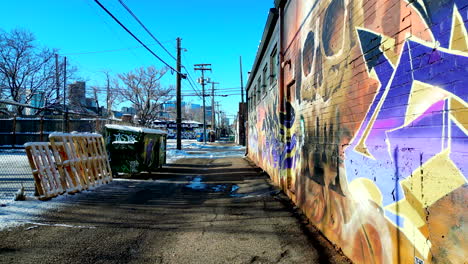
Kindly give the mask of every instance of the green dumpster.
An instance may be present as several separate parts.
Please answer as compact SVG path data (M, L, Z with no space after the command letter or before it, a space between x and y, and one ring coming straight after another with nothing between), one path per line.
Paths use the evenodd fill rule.
M160 168L166 161L166 145L167 133L161 130L109 124L105 126L106 130L106 145L109 155L112 172L116 174L120 172L134 174L144 171L149 172L155 171Z

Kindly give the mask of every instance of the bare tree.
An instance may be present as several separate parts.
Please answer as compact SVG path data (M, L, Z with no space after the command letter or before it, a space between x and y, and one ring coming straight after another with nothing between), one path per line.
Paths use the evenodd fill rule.
M57 93L55 81L55 75L53 79L53 84L49 85L46 90L45 88L44 95L45 107L49 107L55 104L63 104L61 103L69 104L63 100L64 93L64 89L67 89L67 95L68 99L70 95L68 94L69 90L68 83L75 81L81 81L81 78L77 78L77 74L78 70L76 66L72 65L68 59L66 63L66 68L63 58L60 58L58 65L58 76L60 85L59 86L59 96L57 99ZM65 88L63 82L64 78L63 77L66 72L66 76L67 84L65 84ZM55 74L55 64L52 66L54 74Z
M182 113L182 115L183 119L188 120L192 120L200 122L203 122L203 113L202 108L195 108L186 105L183 110Z
M111 76L111 74L109 70L102 70L102 73L106 74L105 75L106 87L105 85L106 91L106 99L107 117L111 117L112 110L114 105L119 103L119 95L118 90L115 88L119 86L118 82L119 84L118 79L117 79Z
M161 87L160 80L167 72L167 68L158 69L153 66L146 67L148 68L141 67L133 71L118 75L119 79L123 83L123 87L117 87L117 90L123 101L129 101L136 110L139 117L139 124L147 124L156 118L158 113L161 109L161 105L172 99L171 91L175 90L173 86L165 87Z
M12 101L28 104L32 101L35 95L52 96L50 91L54 86L55 67L53 59L56 50L45 48L39 48L35 43L35 38L32 33L24 30L15 29L9 32L0 31L0 77L6 85L8 95ZM24 107L17 107L17 113L21 114Z
M101 112L101 106L99 100L100 95L102 90L100 87L96 86L91 86L91 97L94 102L97 114L99 115L103 114Z
M8 91L9 90L7 85L6 84L6 78L2 75L4 74L0 74L0 99L7 99Z

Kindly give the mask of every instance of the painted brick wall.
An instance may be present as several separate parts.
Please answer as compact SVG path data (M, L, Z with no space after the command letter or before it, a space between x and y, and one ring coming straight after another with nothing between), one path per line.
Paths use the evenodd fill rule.
M297 0L287 2L283 15L284 22L283 37L285 62L284 73L284 94L278 91L280 84L260 102L249 109L249 156L270 174L275 183L281 186L317 227L350 258L357 263L465 263L468 258L468 237L465 223L468 219L467 191L468 159L468 34L468 2L464 0L349 0L303 1Z

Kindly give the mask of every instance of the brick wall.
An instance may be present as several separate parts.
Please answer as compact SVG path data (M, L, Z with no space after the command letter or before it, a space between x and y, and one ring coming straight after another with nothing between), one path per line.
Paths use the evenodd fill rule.
M468 152L468 112L467 108L468 88L468 2L449 0L434 1L364 0L299 1L287 1L283 14L284 82L249 110L249 156L270 174L275 183L281 186L317 227L350 258L358 263L464 263L468 257L468 244L465 223L468 218L467 198ZM280 87L286 88L284 93L279 92Z

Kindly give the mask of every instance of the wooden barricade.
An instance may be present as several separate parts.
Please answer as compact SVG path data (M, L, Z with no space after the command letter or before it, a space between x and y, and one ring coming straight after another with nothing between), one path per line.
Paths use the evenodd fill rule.
M33 175L35 180L37 193L40 199L44 199L53 197L65 192L72 193L110 182L112 179L112 174L104 142L102 135L87 133L53 133L49 135L50 143L29 143L25 144L30 165L33 171Z
M67 186L67 190L72 192L76 191L80 191L88 188L89 181L85 175L85 169L82 161L79 159L75 145L73 141L72 135L67 133L53 133L49 135L49 139L54 153L57 157L57 161L56 164L59 170L65 177Z
M75 144L77 150L77 154L79 158L82 162L84 166L86 175L90 185L91 186L107 183L112 180L112 174L109 163L108 158L103 139L102 135L96 134L87 133L85 134L72 134L72 137Z
M46 199L54 197L64 192L66 188L63 184L63 180L56 166L55 156L49 143L37 142L32 143L26 143L25 147L29 163L32 170L36 188L36 193L39 199Z

